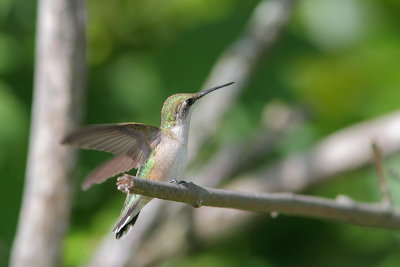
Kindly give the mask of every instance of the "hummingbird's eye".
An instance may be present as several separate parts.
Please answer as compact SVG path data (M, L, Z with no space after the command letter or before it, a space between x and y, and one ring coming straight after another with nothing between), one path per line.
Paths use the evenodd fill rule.
M194 103L194 99L193 98L189 98L186 100L186 104L190 106L191 105Z

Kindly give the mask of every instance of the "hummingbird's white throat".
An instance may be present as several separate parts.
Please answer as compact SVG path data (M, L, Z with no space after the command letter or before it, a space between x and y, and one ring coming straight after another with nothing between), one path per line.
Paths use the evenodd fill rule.
M185 144L188 142L189 126L190 122L189 121L186 123L177 125L171 128L170 130L176 139L181 140L183 144L184 142Z

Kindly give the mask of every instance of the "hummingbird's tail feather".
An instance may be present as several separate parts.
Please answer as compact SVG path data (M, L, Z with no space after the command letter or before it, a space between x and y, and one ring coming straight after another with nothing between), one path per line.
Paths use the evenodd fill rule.
M151 199L151 198L135 194L128 194L123 207L121 211L120 217L118 219L113 231L116 235L116 239L120 239L123 236L128 233L128 232L132 227L135 223L139 215L140 211Z
M132 228L137 220L138 217L140 213L140 212L135 216L126 224L121 227L119 231L114 231L116 235L116 238L117 240L123 237L129 233L130 229L132 229Z

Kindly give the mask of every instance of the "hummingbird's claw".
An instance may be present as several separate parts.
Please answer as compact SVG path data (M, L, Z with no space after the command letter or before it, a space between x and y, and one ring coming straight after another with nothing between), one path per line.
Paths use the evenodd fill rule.
M123 175L117 178L117 183L116 181L117 189L122 192L129 194L130 192L130 188L134 187L133 180L130 175L126 174Z
M171 183L176 184L182 188L184 185L188 183L189 182L183 181L179 181L175 179L171 179L170 181L169 179L169 183Z

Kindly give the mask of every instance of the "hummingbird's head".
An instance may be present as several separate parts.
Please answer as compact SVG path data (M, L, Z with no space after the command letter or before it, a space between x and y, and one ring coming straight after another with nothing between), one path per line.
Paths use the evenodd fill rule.
M198 100L209 93L220 88L233 84L233 82L225 84L195 93L191 94L176 94L168 97L164 103L162 110L162 115L161 128L170 128L179 125L187 124L189 122L193 104Z

